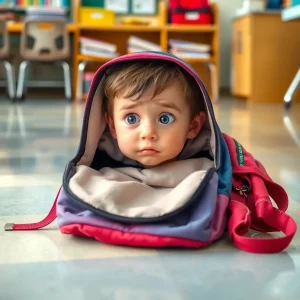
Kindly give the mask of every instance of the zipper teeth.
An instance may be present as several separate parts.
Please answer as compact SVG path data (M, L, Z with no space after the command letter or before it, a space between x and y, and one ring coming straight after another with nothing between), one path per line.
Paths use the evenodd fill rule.
M96 208L80 199L75 195L73 193L70 189L68 183L68 179L64 178L63 186L65 191L70 198L72 200L79 206L83 208L87 209L100 216L112 220L121 222L132 223L142 223L157 222L162 221L168 218L170 218L178 214L197 201L199 201L199 196L202 192L204 188L212 177L216 169L212 168L207 171L205 176L189 201L181 207L174 211L169 213L162 216L146 218L133 218L116 215L112 214ZM73 171L73 176L75 173ZM72 165L68 166L71 167Z

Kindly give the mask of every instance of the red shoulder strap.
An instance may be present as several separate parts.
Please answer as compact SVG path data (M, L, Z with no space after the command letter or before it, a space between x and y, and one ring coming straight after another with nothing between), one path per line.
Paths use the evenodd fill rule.
M36 223L20 224L9 223L5 224L5 231L10 231L29 230L34 230L39 229L45 227L50 224L55 220L57 216L56 207L58 197L60 193L61 188L60 188L57 195L55 200L50 211L46 217L41 221Z
M231 239L237 247L245 251L257 253L274 253L282 251L290 244L297 229L296 223L291 217L281 210L274 207L273 206L268 196L256 198L254 201L255 205L255 218L262 221L269 226L275 231L283 232L286 236L274 238L266 238L246 237L245 234L249 232L250 228L259 229L254 226L253 214L248 207L245 202L242 195L233 190L231 196L231 200L229 204L230 217L228 224L228 229ZM257 177L251 182L255 185L258 183L257 180L263 182L261 178ZM252 201L252 195L248 195L250 201Z
M241 249L249 252L262 253L273 253L282 251L289 245L297 229L297 225L293 219L285 213L288 205L288 197L284 189L279 185L271 180L263 166L248 152L237 142L232 138L225 134L223 135L229 150L232 167L233 179L233 187L229 207L230 215L228 225L228 230L231 238L235 245ZM262 238L246 237L245 234L249 232L250 228L263 232L272 231L278 231L283 232L286 236L273 238ZM271 196L278 208L273 207L270 197ZM247 187L243 187L245 182Z

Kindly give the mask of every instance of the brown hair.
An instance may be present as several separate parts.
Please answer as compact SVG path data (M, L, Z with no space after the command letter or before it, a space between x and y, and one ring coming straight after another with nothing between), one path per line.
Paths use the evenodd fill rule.
M104 81L104 106L110 115L112 114L113 99L118 96L121 95L126 98L136 96L137 101L149 87L154 87L152 98L159 94L169 85L176 82L182 86L182 91L186 98L187 102L190 106L192 119L199 112L204 110L204 100L200 89L196 81L186 72L174 63L172 62L157 60L141 60L139 61L128 61L120 63L107 70L107 75Z

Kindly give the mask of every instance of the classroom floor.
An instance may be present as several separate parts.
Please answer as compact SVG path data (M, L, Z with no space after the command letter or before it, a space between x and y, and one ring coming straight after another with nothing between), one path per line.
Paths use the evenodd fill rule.
M12 105L5 99L0 99L0 300L33 300L37 299L74 300L96 299L149 300L221 299L226 300L270 299L298 300L300 296L300 235L299 230L292 243L284 253L269 255L261 255L245 253L235 248L226 236L210 247L202 250L167 250L143 249L106 245L93 240L63 235L59 233L55 222L42 231L4 232L3 227L6 222L32 222L41 220L48 212L60 186L65 165L75 154L79 142L83 105L73 105L62 100L28 100L20 105ZM222 98L219 105L214 108L221 130L237 138L258 159L264 164L272 178L282 184L286 189L290 197L289 212L296 220L300 220L300 104L294 105L290 114L285 114L281 104L248 104L228 98Z

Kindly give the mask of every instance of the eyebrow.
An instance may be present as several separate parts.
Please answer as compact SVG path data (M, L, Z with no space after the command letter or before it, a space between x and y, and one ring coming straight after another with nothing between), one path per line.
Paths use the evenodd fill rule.
M137 102L133 102L135 103L126 104L121 107L120 110L128 110L133 108L137 106L139 104Z
M160 105L164 107L173 109L179 112L181 112L181 110L177 105L173 103L159 102Z
M173 103L161 102L159 101L160 106L167 108L170 108L175 110L179 112L181 112L180 108L175 104ZM133 103L123 105L120 109L121 110L129 110L134 108L139 105L138 101Z

